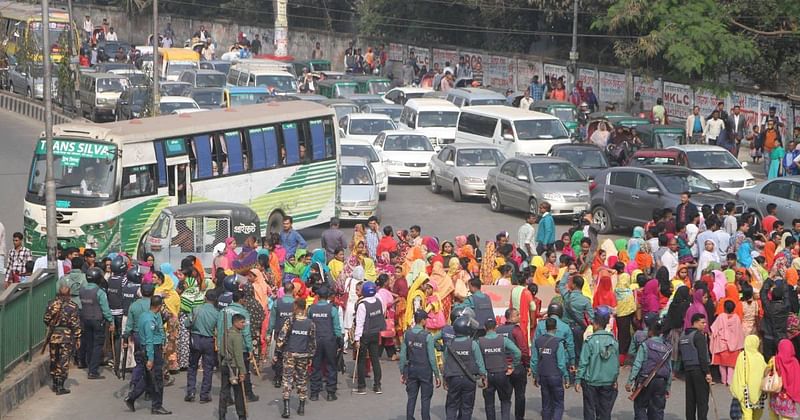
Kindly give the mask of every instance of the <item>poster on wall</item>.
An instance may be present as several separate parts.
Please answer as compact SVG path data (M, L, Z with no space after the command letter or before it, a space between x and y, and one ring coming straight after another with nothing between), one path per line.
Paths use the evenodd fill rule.
M426 69L430 69L433 67L430 63L431 56L430 55L430 49L426 48L414 46L409 45L409 56L412 50L414 52L416 57L417 65L422 69L423 65Z
M406 55L405 52L405 45L396 43L389 43L389 51L388 56L389 60L394 61L403 61Z
M515 59L508 57L490 55L492 56L488 56L488 62L484 69L484 76L483 85L495 88L508 88L514 86L515 64Z
M599 89L598 100L602 103L613 103L617 104L617 109L627 109L625 88L626 86L625 74L613 73L601 71L599 73Z
M458 62L458 52L454 50L450 50L440 49L434 48L432 58L434 65L438 63L440 68L444 68L446 64L445 63L449 62L452 68L455 69Z
M465 58L465 63L469 63L468 64L473 76L473 79L483 84L486 70L485 65L486 62L483 55L479 53L462 51L460 55L463 55Z
M592 69L579 68L578 73L578 81L582 82L583 88L585 89L592 86L593 92L597 93L598 84L597 81L597 71Z
M660 80L647 79L639 76L634 76L634 92L639 92L645 109L650 111L656 103L656 100L662 96L662 84Z
M745 116L747 122L748 128L747 132L750 132L753 126L757 124L759 120L758 116L759 110L759 96L742 92L731 91L729 100L730 108L737 105L740 107L741 114Z
M719 102L723 102L728 103L726 96L719 96L710 91L703 89L697 89L694 93L694 105L700 107L700 115L706 118L710 117L712 112L716 109ZM730 112L727 108L725 112Z
M516 80L517 86L517 90L522 91L528 88L534 76L538 76L540 84L544 81L542 73L542 63L538 61L521 59L517 59L517 76Z
M781 128L781 134L784 136L791 132L786 129L790 129L789 124L789 116L791 112L790 104L786 102L767 96L760 96L760 123L764 123L769 111L770 106L774 106L776 110L775 114L783 124Z
M669 82L664 82L663 85L664 104L668 116L672 118L685 119L692 113L693 93L691 87L688 85L680 84Z
M566 66L545 63L543 66L543 71L545 76L549 76L552 79L557 79L562 76L565 81L568 79L567 70Z

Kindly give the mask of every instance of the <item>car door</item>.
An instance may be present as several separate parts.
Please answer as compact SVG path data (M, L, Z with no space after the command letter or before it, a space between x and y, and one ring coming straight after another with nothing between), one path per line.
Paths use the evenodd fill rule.
M611 172L608 183L604 187L604 196L603 205L612 216L616 225L621 222L630 223L636 210L631 207L630 201L632 192L636 189L636 172L632 171L620 170Z
M658 208L664 208L661 204L662 198L662 194L658 193L651 193L646 190L655 188L661 191L661 188L653 176L645 173L638 173L636 180L636 188L631 191L630 200L630 217L638 224L642 224L649 220L652 214L653 209Z
M513 188L512 190L514 203L513 207L517 209L524 210L528 209L528 201L531 194L531 185L532 179L529 165L523 162L518 162L516 170L516 174L512 181Z
M25 93L21 86L24 86L24 81L23 83L24 78L22 75L25 67L21 65L15 65L11 73L11 78L12 91L16 93Z
M501 203L504 205L514 207L513 186L513 182L515 179L518 165L516 161L509 161L504 164L497 173L496 186Z
M455 150L451 147L445 147L436 158L440 158L439 167L441 168L437 176L437 182L441 185L453 185L452 182L456 176L455 171ZM452 164L448 164L449 161Z
M789 180L776 179L762 187L757 199L758 203L758 208L761 215L767 215L766 206L771 203L777 204L778 218L782 221L789 222L797 217L797 203L792 201L793 190L798 186Z

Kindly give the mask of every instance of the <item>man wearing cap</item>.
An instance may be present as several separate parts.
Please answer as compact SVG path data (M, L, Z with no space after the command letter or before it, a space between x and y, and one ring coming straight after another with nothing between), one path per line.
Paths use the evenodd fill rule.
M610 420L613 406L618 394L617 385L617 378L619 374L619 350L618 343L612 334L606 330L611 314L611 309L605 306L600 306L594 314L592 323L593 333L586 339L581 352L575 387L576 392L583 392L583 416L585 420Z
M191 332L189 364L187 372L187 386L184 401L191 402L195 399L196 380L198 364L202 358L203 375L200 393L200 403L206 403L211 401L210 394L215 360L217 356L214 347L214 334L219 317L219 312L215 307L216 295L213 289L205 292L205 302L200 306L194 308L191 317L186 318L186 327Z
M432 376L438 389L441 385L440 373L436 361L433 337L425 328L428 315L424 310L418 309L414 314L415 326L405 332L401 343L399 368L401 372L401 383L405 384L408 399L406 409L406 419L413 419L414 415L417 397L421 393L421 415L423 420L430 420L430 403L432 398L434 385Z
M564 347L564 340L557 335L558 318L554 316L541 321L540 325L545 327L545 333L537 337L534 342L534 350L531 355L530 368L535 387L541 387L542 412L541 414L543 419L561 420L564 409L564 389L569 386L569 375L567 369L567 353Z
M561 279L558 284L558 290L563 299L564 313L564 321L569 325L573 335L576 355L580 355L583 343L584 332L588 326L586 321L594 318L594 312L591 301L582 293L583 286L585 280L579 275L571 275L567 272Z
M43 320L48 329L49 334L47 343L50 357L50 373L52 380L51 389L58 395L63 395L71 392L63 387L68 376L69 370L69 360L74 345L80 346L81 328L78 306L70 298L70 286L64 279L60 279L57 284L58 296L49 303L44 315Z
M358 302L356 311L355 346L358 352L357 365L357 375L358 379L357 394L362 395L366 394L366 361L368 354L372 364L374 378L373 391L377 394L382 394L381 385L382 372L380 364L380 332L386 328L383 306L380 300L376 297L377 287L374 282L368 281L362 285L363 299Z
M520 325L520 311L513 308L508 308L505 313L506 323L496 328L497 334L505 337L511 340L519 349L521 353L521 364L515 367L509 378L514 394L514 418L523 420L525 411L525 395L528 374L527 368L530 364L531 355L528 337ZM512 361L512 356L510 352L506 352L506 362L510 364Z
M163 301L161 296L155 295L150 300L149 310L141 315L138 322L138 328L141 335L141 341L144 347L145 359L145 366L150 377L147 381L137 383L124 400L126 405L131 411L135 411L135 401L147 389L151 398L151 414L160 415L168 415L172 413L163 407L163 348L166 338L164 330L164 322L161 316Z
M294 283L287 281L283 285L284 295L281 299L276 300L271 310L267 332L267 346L269 346L269 342L280 330L285 322L292 316L293 310L294 298L293 294L294 290ZM273 385L276 389L281 387L282 369L282 354L277 348L274 355L278 359L278 363L273 363L273 370L274 374Z
M648 338L636 353L626 386L626 391L631 392L635 386L643 386L642 390L634 401L634 408L635 418L663 418L667 399L671 384L672 376L671 355L673 350L670 344L666 342L661 335L663 325L659 322L654 322L649 327ZM645 387L644 383L655 370L654 376Z
M237 290L233 292L233 303L221 310L218 317L216 330L218 343L222 343L224 338L223 335L224 331L232 327L232 318L234 314L239 314L245 317L245 326L242 332L244 340L244 363L246 368L245 375L244 386L246 397L249 402L255 402L259 400L259 397L253 393L252 384L250 377L250 365L249 356L253 351L253 341L251 331L250 313L242 306L241 302L244 298L243 292Z
M328 301L330 290L324 285L318 288L316 293L319 300L308 308L308 316L315 325L316 335L316 350L313 358L310 389L310 400L315 401L319 399L319 395L322 390L323 376L323 370L327 372L326 385L327 394L326 401L333 401L337 399L336 393L337 387L337 371L336 367L337 349L343 345L343 335L339 315L339 308Z

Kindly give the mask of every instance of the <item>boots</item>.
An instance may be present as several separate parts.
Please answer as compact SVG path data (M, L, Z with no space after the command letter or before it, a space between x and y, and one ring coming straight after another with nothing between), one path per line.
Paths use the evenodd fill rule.
M273 384L274 388L280 388L282 384L281 377L276 375L274 379L273 380Z
M333 401L337 400L337 396L335 392L328 392L327 394L326 401Z
M284 399L283 402L283 410L281 416L283 418L289 418L290 416L290 400L288 399Z
M58 384L57 386L58 379L54 377L51 377L51 389L55 394L58 390Z
M65 379L61 378L57 380L57 385L56 383L57 389L56 394L58 395L62 395L69 394L71 391L68 389L64 388L64 383Z
M305 400L301 400L300 399L299 404L297 411L297 414L301 416L304 416L304 412Z

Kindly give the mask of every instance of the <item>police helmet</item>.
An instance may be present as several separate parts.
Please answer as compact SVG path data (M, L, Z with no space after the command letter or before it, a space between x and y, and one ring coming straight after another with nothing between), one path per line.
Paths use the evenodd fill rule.
M468 316L462 316L453 321L453 328L457 336L472 336L480 325L475 319Z
M553 302L548 306L547 311L548 316L555 315L559 317L559 318L563 317L563 306L557 302Z
M121 255L117 255L111 262L111 266L112 274L116 275L120 275L125 273L128 265L125 257Z
M88 269L86 273L85 273L87 281L91 283L98 284L104 280L104 274L101 269L96 267L91 267L93 268Z
M375 296L376 292L377 292L377 288L374 282L368 281L369 282L365 282L362 286L362 295L365 297L370 297Z
M239 286L239 281L238 276L234 274L234 275L227 276L223 281L223 286L226 291L231 292L238 290Z
M135 283L139 284L142 283L142 276L138 271L136 267L133 267L127 271L126 276L128 282Z
M469 307L465 306L457 306L451 311L450 318L450 322L452 323L458 318L462 316L467 316L475 319L475 313L473 309Z

